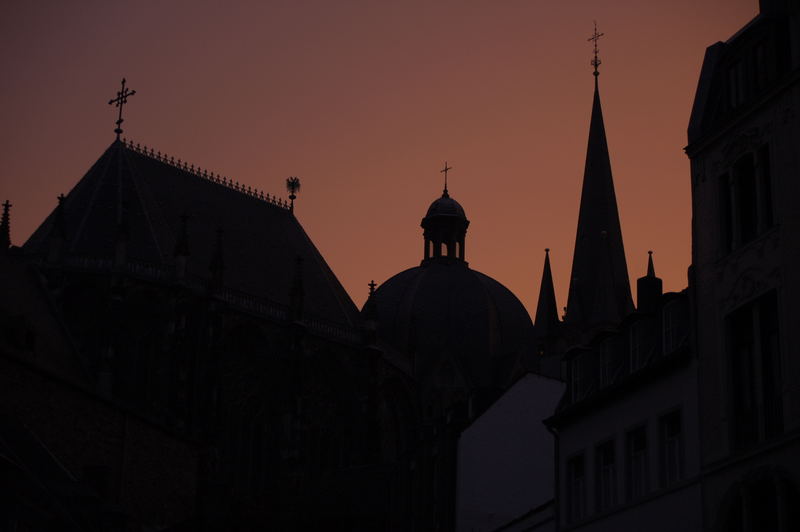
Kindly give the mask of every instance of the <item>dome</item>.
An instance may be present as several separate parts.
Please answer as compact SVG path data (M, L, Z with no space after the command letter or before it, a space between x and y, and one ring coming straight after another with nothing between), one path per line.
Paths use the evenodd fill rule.
M411 356L417 372L435 371L443 356L449 354L472 385L481 387L492 386L501 376L497 371L525 349L532 326L531 319L521 302L504 286L490 277L471 269L463 262L455 260L432 260L399 273L382 284L370 299L371 311L376 319L378 339Z
M452 199L446 191L445 191L442 196L434 201L428 209L426 217L439 216L455 216L466 219L465 211L461 205L456 200Z

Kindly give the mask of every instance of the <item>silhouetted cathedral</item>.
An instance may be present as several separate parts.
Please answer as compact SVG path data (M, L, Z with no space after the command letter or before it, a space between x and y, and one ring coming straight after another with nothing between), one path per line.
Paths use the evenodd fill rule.
M664 294L652 253L642 260L635 307L632 297L600 99L597 48L585 167L566 312L560 320L548 250L545 256L534 323L513 292L467 265L467 213L446 187L421 219L422 261L378 285L372 284L363 310L356 307L292 213L299 181L288 180L291 204L120 138L123 102L135 93L123 87L115 101L120 108L116 139L21 247L12 245L11 203L5 202L0 227L0 523L10 530L629 530L788 531L800 528L800 345L796 331L800 293L800 211L797 206L800 79L800 12L794 3L762 0L760 14L732 38L707 48L689 126L692 199L692 258L686 290Z

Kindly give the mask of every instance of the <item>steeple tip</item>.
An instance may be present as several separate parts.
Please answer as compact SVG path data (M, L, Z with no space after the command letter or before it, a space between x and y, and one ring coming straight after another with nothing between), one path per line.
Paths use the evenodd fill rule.
M553 281L549 255L550 248L545 248L545 257L535 319L534 323L539 336L548 336L553 334L558 322L558 314Z

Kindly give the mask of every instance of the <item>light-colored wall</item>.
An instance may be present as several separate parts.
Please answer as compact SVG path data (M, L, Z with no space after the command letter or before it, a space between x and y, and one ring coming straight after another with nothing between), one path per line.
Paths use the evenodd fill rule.
M458 446L457 503L457 530L464 532L493 530L553 499L554 477L554 444L552 436L541 421L552 415L564 389L563 382L529 373L518 381L461 435Z
M701 517L698 477L699 473L696 364L693 358L684 366L645 384L634 391L590 412L559 431L560 487L560 520L563 526L573 526L567 521L566 461L574 455L583 451L585 463L586 518L573 525L584 524L575 528L582 530L699 530L683 527L686 522L700 523ZM684 480L671 488L659 489L659 467L658 424L660 416L672 411L677 407L681 407L684 454ZM649 461L649 494L631 502L625 500L625 441L627 431L646 423ZM613 438L615 442L615 455L618 505L599 514L595 508L594 452L596 446Z

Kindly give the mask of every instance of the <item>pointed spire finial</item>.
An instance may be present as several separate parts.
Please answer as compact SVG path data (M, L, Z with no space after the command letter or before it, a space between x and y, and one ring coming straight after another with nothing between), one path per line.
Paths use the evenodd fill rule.
M647 278L648 277L655 277L654 265L653 260L653 251L649 249L648 254Z
M447 179L447 177L449 170L452 170L452 167L449 167L447 161L445 161L444 166L444 168L439 172L444 174L444 182L443 197L449 197Z
M549 255L550 248L545 248L545 257L534 324L537 331L537 336L544 337L550 336L554 333L558 323L558 314Z
M2 219L0 222L0 251L5 251L11 246L10 235L10 207L13 205L7 200L1 205L3 206Z
M136 90L130 90L125 86L126 80L124 77L121 82L121 88L117 93L116 98L109 100L108 104L110 105L114 104L119 109L118 118L116 122L117 128L113 131L117 134L115 135L118 142L123 131L121 126L124 121L122 117L123 107L127 102L127 98L136 94Z
M594 55L591 64L594 68L593 74L596 79L599 74L598 68L602 63L599 57L598 41L605 33L598 33L596 20L594 22L594 30L592 36L586 41L594 41L593 51Z

